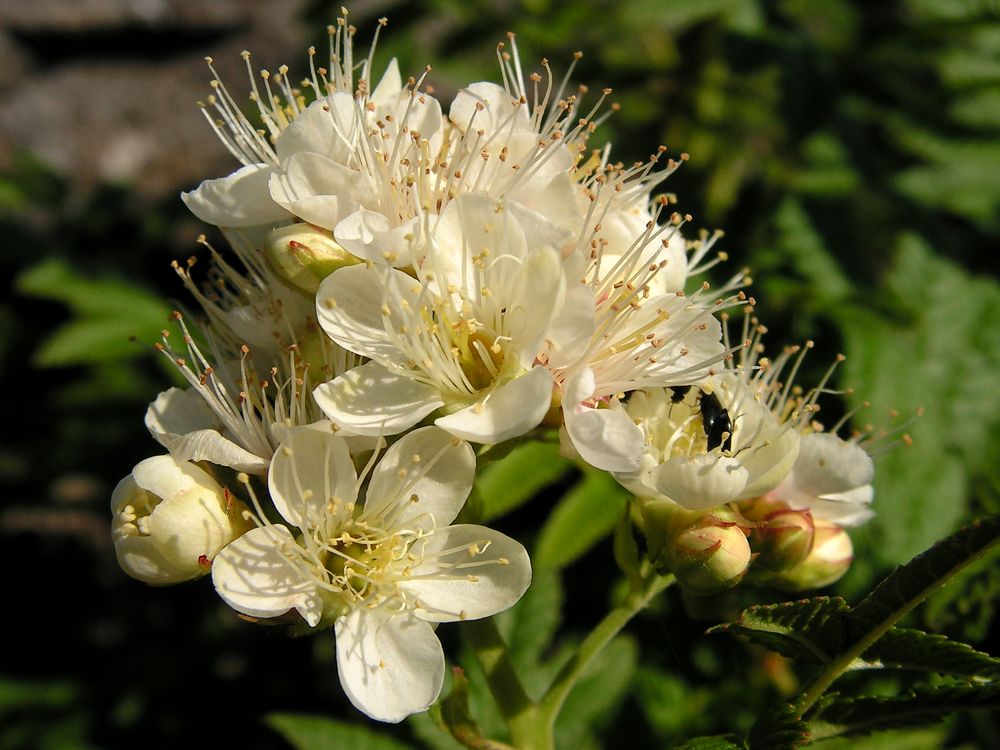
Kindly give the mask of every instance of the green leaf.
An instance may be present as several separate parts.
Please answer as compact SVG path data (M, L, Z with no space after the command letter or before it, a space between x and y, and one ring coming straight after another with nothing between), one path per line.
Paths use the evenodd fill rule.
M826 306L846 297L851 293L851 284L827 250L822 237L816 230L802 205L795 198L787 197L779 207L775 220L780 236L779 248L783 256L790 260L796 272L806 280L812 293L821 305Z
M945 746L946 739L945 734L940 727L913 730L900 730L883 733L868 737L859 736L827 739L820 747L824 750L939 750Z
M544 650L550 645L561 620L563 594L558 575L553 571L548 572L535 570L530 588L515 606L496 616L498 625L504 635L511 656L530 691L530 686L537 684L540 689L545 684L539 671Z
M452 688L448 695L441 703L440 719L454 738L463 746L483 750L500 750L500 744L491 741L484 736L472 715L469 696L469 683L461 668L455 667L452 671ZM503 748L509 748L504 744Z
M907 417L923 406L927 412L906 430L912 434L913 445L898 447L880 459L875 482L877 515L874 523L857 534L857 548L868 547L882 564L902 562L927 547L960 522L968 504L970 477L996 464L997 435L1000 430L1000 394L995 373L1000 371L1000 327L984 325L984 321L1000 319L1000 286L988 279L971 277L955 265L940 258L919 238L909 235L901 238L888 286L894 298L885 301L898 311L896 320L846 305L837 307L848 354L842 382L855 386L854 407L870 400L872 407L862 412L864 420L878 425L893 408Z
M757 605L744 610L737 622L720 625L709 629L709 633L732 633L745 636L752 642L771 649L789 657L815 663L823 663L835 654L840 645L842 616L850 609L844 600L838 597L817 597L811 599L768 605Z
M957 711L1000 707L1000 683L981 686L949 686L922 690L898 696L849 699L838 699L826 705L818 717L809 723L814 739L869 733L888 729L919 726L936 722Z
M719 695L710 687L692 685L677 674L644 665L640 668L633 693L648 721L658 735L671 739L702 731L710 731L713 724L710 708Z
M717 735L694 738L674 747L674 750L741 750L742 745L737 745L728 739L728 735Z
M748 750L790 750L807 744L810 740L810 732L808 724L798 717L794 708L790 705L782 705L761 717L750 729L748 733L746 743Z
M476 476L476 489L482 499L482 522L487 522L513 510L534 497L537 493L559 480L572 468L573 464L559 455L558 444L531 441L519 446L504 458L483 468Z
M157 338L168 318L169 308L150 292L116 280L89 278L81 275L63 260L49 259L23 272L15 282L16 289L23 294L49 299L63 303L72 311L75 319L58 329L39 347L34 356L36 364L46 367L115 361L141 355L149 351L131 340L151 341Z
M296 750L412 750L412 746L363 726L351 724L319 716L287 713L274 713L264 716L264 723L284 738Z
M125 318L101 318L72 321L59 328L41 344L34 354L33 360L36 365L43 367L54 367L77 364L102 363L143 353L145 349L134 341L136 328L135 321Z
M928 633L913 629L894 628L884 635L860 657L869 665L893 668L914 669L969 678L995 678L1000 675L1000 660L978 651L963 643L953 641L942 635Z
M620 517L614 530L613 543L614 558L619 568L623 571L633 587L637 589L643 584L640 570L641 562L638 544L636 537L636 531L633 526L631 510L631 506L626 506L626 510Z
M618 636L597 656L569 694L556 722L556 735L559 739L559 747L574 748L579 740L582 731L608 725L627 696L629 687L632 683L639 657L639 646L633 638L626 636Z
M852 635L859 636L865 631L890 626L967 566L981 557L1000 541L1000 516L994 516L962 529L897 569L879 584L874 591L852 609L850 617Z
M623 511L628 494L611 476L604 472L588 471L584 476L563 498L552 513L543 528L533 556L533 563L536 570L557 569L566 566L580 557L601 539L613 531Z
M61 708L71 705L79 696L81 691L76 684L66 681L31 681L7 677L0 677L0 717L9 712L42 706L52 708Z

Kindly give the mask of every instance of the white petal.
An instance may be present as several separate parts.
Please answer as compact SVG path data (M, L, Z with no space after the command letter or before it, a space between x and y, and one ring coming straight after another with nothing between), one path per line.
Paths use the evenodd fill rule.
M531 580L531 566L527 552L520 543L501 533L483 526L460 524L439 529L418 543L414 553L424 561L410 570L410 576L398 585L417 599L418 606L415 612L422 619L437 622L484 618L504 610L516 603L527 589Z
M357 608L335 622L338 671L341 685L354 706L372 718L386 722L399 722L408 715L426 710L438 697L443 681L445 662L441 645L431 626L411 615L394 615L383 611Z
M386 334L382 315L383 299L388 278L396 278L398 289L409 304L416 306L416 299L420 292L419 283L395 269L378 270L361 264L337 270L323 281L317 291L316 301L317 317L322 328L333 340L349 351L374 359L401 361L403 357ZM396 274L405 278L399 279Z
M539 366L488 393L483 399L450 415L436 419L435 424L453 435L473 442L489 444L497 443L523 435L541 422L550 407L552 395L553 383L551 376L545 368Z
M353 96L344 92L339 92L323 97L314 102L295 118L290 125L281 132L275 143L275 150L278 158L281 163L298 152L309 152L320 154L338 162L343 162L348 152L347 147L351 132L355 126L355 106Z
M275 223L292 218L287 211L272 200L268 188L269 179L275 172L274 168L261 164L253 164L241 168L227 177L204 181L195 190L181 193L182 200L192 213L205 223L227 227L241 227Z
M796 431L789 429L780 433L776 438L763 440L769 436L765 433L756 442L762 447L752 448L737 455L739 459L749 472L747 484L737 499L747 499L761 495L777 487L788 475L794 465L799 454L800 439ZM770 420L770 412L766 412Z
M427 530L448 525L458 514L471 491L476 465L475 455L469 444L436 427L426 427L408 433L390 447L382 457L372 474L363 514L365 518L379 518L392 513L391 520L394 527L412 526Z
M566 284L559 254L552 247L544 247L536 250L529 255L520 274L520 282L511 297L507 312L508 329L522 368L529 368L541 349L556 313L564 304Z
M205 461L221 466L226 466L235 470L255 474L263 474L267 470L269 463L268 459L251 453L213 429L203 429L184 434L154 433L153 437L179 461Z
M554 319L547 333L547 339L550 345L548 365L553 368L566 368L578 361L595 331L595 307L593 290L590 286L575 284L567 290L563 306ZM588 398L593 388L584 398Z
M218 593L231 607L244 614L256 617L272 617L281 615L294 607L311 627L319 622L322 612L322 600L312 579L303 573L302 568L309 563L303 558L302 549L294 540L288 529L282 526L268 526L251 530L222 550L212 563L213 583Z
M436 389L405 376L392 373L377 362L370 362L354 368L333 380L318 386L313 392L313 398L326 416L334 422L359 435L393 435L411 427L444 403Z
M218 429L222 427L216 415L197 391L193 389L183 389L174 387L160 393L148 407L145 417L145 424L155 439L159 434L183 434L201 429Z
M504 88L491 82L477 82L469 85L457 94L450 108L449 118L460 131L464 132L471 122L472 131L484 130L487 135L492 134L499 126L511 127L510 119L515 107L514 101ZM527 130L531 129L526 105L522 104L514 116L514 130ZM477 110L478 103L483 105L482 110Z
M632 473L639 468L639 458L643 451L643 433L623 411L610 409L596 409L584 407L574 409L564 403L564 422L567 432L580 456L592 466L611 472Z
M376 237L390 229L391 225L388 218L383 214L365 209L360 209L343 218L334 229L334 236L341 245L353 254L361 258L375 261L380 259L374 258L369 251L370 246L374 244Z
M573 179L569 170L557 172L549 181L536 178L522 182L508 198L508 206L518 219L531 241L536 245L549 244L559 250L578 233L583 217L577 205L578 185Z
M397 268L401 268L412 265L411 248L419 232L418 220L416 217L398 226L393 226L383 214L365 209L360 209L350 214L338 223L334 230L337 241L358 258L381 264L389 264Z
M177 494L191 490L200 486L221 491L216 481L202 469L188 462L178 462L170 456L156 456L142 461L133 468L132 476L139 487L165 499Z
M817 520L833 522L842 527L852 527L862 525L876 514L867 506L871 503L872 491L871 485L855 490L856 496L846 492L842 497L835 496L813 499L808 506L813 515Z
M268 458L251 453L221 434L222 426L218 418L198 391L191 389L172 388L159 394L146 410L145 423L152 436L179 461L204 461L250 473L264 473L268 465Z
M286 521L304 530L319 528L327 523L335 525L338 516L349 516L353 505L357 498L357 474L345 441L328 430L302 429L293 432L279 445L272 460L268 478L268 485L274 506Z
M832 433L813 433L802 437L798 461L794 468L794 480L798 489L816 497L839 493L870 484L874 477L874 465L867 453L858 445L841 439Z
M384 102L394 100L400 92L402 88L402 81L397 60L394 56L390 61L378 84L375 87L371 96L371 100L378 105Z
M563 402L567 410L573 409L581 411L584 407L580 403L589 400L593 397L596 384L596 376L592 368L582 367L572 372L567 374L563 388L564 393Z
M653 469L650 475L650 482L660 493L683 507L692 510L708 509L731 501L739 495L747 483L748 473L736 458L707 454L699 454L694 456L673 458Z
M284 173L278 172L271 176L268 185L271 196L276 203L307 222L331 230L353 207L352 192L357 175L349 169L319 154L311 153L296 153L283 162Z

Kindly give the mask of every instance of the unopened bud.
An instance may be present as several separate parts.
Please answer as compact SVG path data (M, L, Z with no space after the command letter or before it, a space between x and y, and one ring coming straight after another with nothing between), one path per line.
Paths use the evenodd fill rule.
M853 559L853 547L849 536L842 527L828 522L816 521L812 548L805 560L790 570L769 581L777 587L787 591L795 592L823 587L833 583L841 578L849 568Z
M151 585L168 585L200 577L210 570L210 562L225 546L248 530L249 524L242 515L247 506L236 500L202 469L192 463L177 461L170 456L157 456L144 460L135 466L131 475L119 482L112 495L112 535L119 564L127 574Z
M736 585L743 578L751 559L751 550L744 531L727 510L719 509L711 514L699 514L679 509L672 503L654 501L643 505L644 522L650 551L654 564L673 573L684 588L698 594L707 594Z
M752 530L750 540L753 551L758 555L754 564L771 572L783 572L795 567L804 561L812 549L814 541L814 523L811 513L807 510L794 510L787 508L781 508L773 511L760 520L761 524Z
M266 248L266 256L271 266L278 275L290 284L309 293L315 293L323 279L340 268L358 263L359 259L350 253L333 239L332 233L305 223L297 223L272 230Z

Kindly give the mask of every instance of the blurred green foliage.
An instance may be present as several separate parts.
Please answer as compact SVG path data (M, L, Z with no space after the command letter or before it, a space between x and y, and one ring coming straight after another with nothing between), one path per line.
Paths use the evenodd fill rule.
M596 90L608 85L622 107L599 131L622 161L642 160L661 142L692 157L665 185L700 225L723 228L731 268L748 265L772 352L784 342L815 340L800 383L815 383L839 350L849 357L834 380L847 393L844 406L831 396L823 419L833 424L844 408L861 408L853 424L892 428L924 408L924 416L905 429L914 439L879 459L875 521L855 535L856 564L838 590L856 601L884 573L972 517L1000 510L1000 255L1000 10L988 0L629 0L568 3L545 0L432 0L356 4L351 15L366 41L379 14L391 18L378 57L399 56L404 74L434 64L431 81L444 101L469 80L497 79L493 47L513 30L527 69L544 54L560 75L577 49L585 52L572 77ZM0 361L9 423L24 426L0 448L5 554L13 571L31 559L36 575L12 580L9 601L37 601L39 589L80 591L88 604L61 608L55 622L38 623L32 611L12 621L10 638L28 644L0 667L0 748L200 746L204 724L225 720L235 745L267 748L458 746L425 715L394 729L362 729L339 695L329 639L289 641L240 624L202 586L150 591L116 573L110 549L73 530L68 510L106 526L106 495L135 462L157 450L141 426L144 406L170 377L145 346L156 338L178 286L168 262L191 252L170 230L184 213L179 200L143 205L121 189L102 185L83 195L27 153L0 177L1 264L16 293L0 303ZM737 639L704 639L706 623L689 618L678 595L663 598L614 643L571 697L561 747L671 747L688 737L746 730L759 713L789 697L808 673ZM541 688L608 605L602 596L616 581L610 541L622 495L614 485L575 471L547 446L531 445L488 467L477 482L477 512L530 545L540 571L527 597L501 620L531 690ZM1000 569L995 554L973 566L912 619L959 639L985 640L993 633ZM996 717L980 713L931 728L850 740L853 749L999 746ZM486 733L500 730L470 656L446 626L441 635L469 673L473 712ZM846 684L858 693L895 692L911 684L905 672L873 679L855 674ZM341 4L311 2L307 14L319 47ZM722 619L747 603L736 594L698 605L699 615ZM72 502L55 490L58 480L85 476L98 488ZM304 712L342 717L304 724L290 715ZM518 491L500 494L518 476Z

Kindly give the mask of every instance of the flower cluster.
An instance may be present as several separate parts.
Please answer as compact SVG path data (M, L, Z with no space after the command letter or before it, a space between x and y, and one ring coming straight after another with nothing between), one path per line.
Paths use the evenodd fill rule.
M513 605L530 585L531 567L524 546L492 528L455 522L476 477L476 448L532 438L559 439L565 454L611 474L635 495L652 563L697 592L735 584L749 570L790 590L825 584L842 575L852 555L844 528L868 518L873 468L861 435L846 441L813 418L826 381L807 393L791 385L801 359L790 349L772 362L761 355L762 326L750 322L734 345L723 323L735 309L751 315L742 272L715 288L691 281L725 257L712 249L721 234L684 238L685 217L656 188L681 164L660 149L645 162L625 166L588 142L604 115L605 97L555 83L547 61L526 79L513 36L498 51L503 83L473 82L445 109L425 84L429 69L404 81L394 59L374 82L373 50L360 64L354 59L353 30L344 17L330 30L329 67L319 66L311 48L309 77L294 86L285 68L256 77L245 53L256 115L252 120L217 76L203 112L241 168L182 195L192 213L221 232L233 250L229 257L205 242L211 261L203 277L193 261L175 268L204 312L204 323L192 334L181 314L157 347L175 363L190 385L161 393L147 411L146 425L168 454L141 462L112 498L116 551L125 572L151 584L177 583L209 573L220 598L247 618L285 622L298 629L334 628L341 684L353 704L373 718L395 722L434 703L443 684L444 658L433 624L491 616Z

